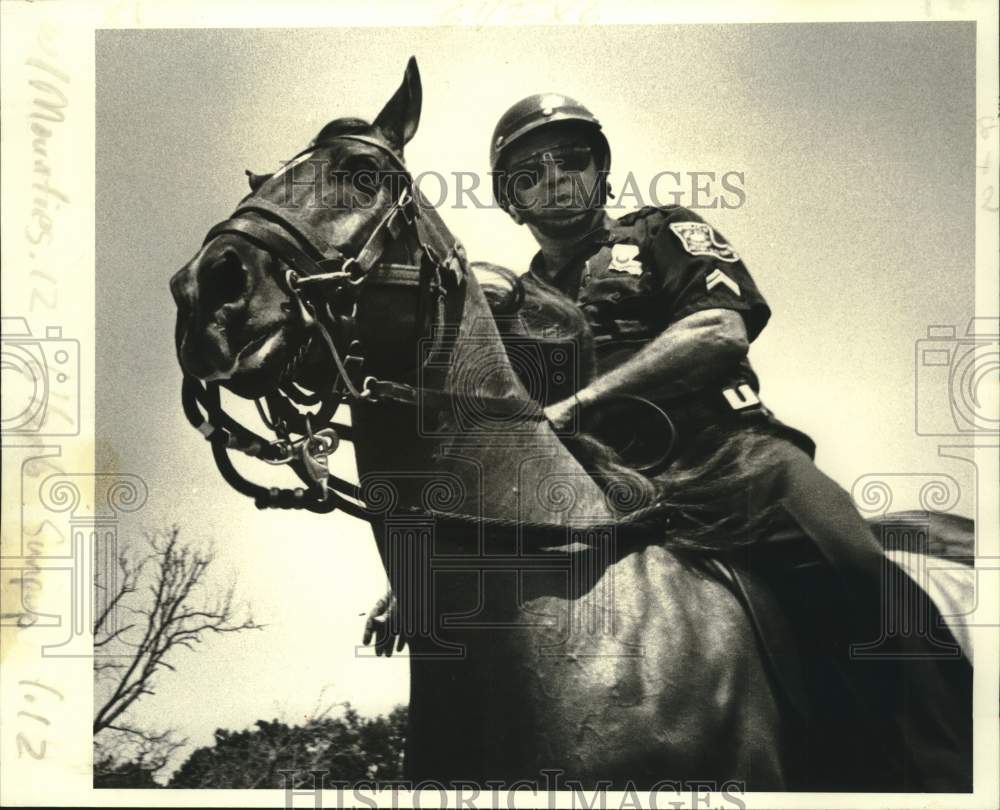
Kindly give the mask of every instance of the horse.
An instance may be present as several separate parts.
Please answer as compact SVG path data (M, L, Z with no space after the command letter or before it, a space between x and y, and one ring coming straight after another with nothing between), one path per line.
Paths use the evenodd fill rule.
M556 303L534 301L551 328L540 342L524 327L503 329L498 305L483 292L490 274L470 262L435 210L413 188L402 153L418 128L422 91L417 65L411 58L400 86L373 120L336 118L274 175L250 175L251 190L231 217L213 228L195 256L170 279L178 310L176 343L189 419L208 437L223 477L262 506L340 509L369 520L393 593L395 630L409 644L411 682L405 768L412 779L552 787L551 776L576 784L650 788L698 782L757 790L905 788L865 765L865 740L806 745L788 684L776 675L763 646L793 648L792 632L764 588L753 600L770 614L766 645L731 572L685 547L641 485L641 477L612 462L594 467L570 436L558 435L544 418L522 355L547 346L546 363L563 362L563 382L589 360L573 356L572 316L560 322ZM293 468L307 485L291 490L253 484L227 460L232 448ZM222 407L219 388L258 402L262 419L281 439L268 441L234 420ZM325 460L343 438L354 443L359 484L328 476ZM854 750L819 764L804 749L830 756L832 748ZM331 420L344 401L351 407L349 426ZM943 594L943 612L959 613L953 595Z

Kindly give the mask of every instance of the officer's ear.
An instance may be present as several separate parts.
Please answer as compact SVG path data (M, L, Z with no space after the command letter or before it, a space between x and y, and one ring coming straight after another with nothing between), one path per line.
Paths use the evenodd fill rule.
M523 225L524 221L516 208L513 204L509 204L506 206L506 210L511 219L518 225Z

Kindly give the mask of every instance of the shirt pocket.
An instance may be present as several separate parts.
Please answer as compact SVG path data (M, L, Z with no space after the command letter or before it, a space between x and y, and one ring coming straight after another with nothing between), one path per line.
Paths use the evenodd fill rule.
M614 309L620 309L622 305L632 301L643 293L642 278L625 273L612 273L593 278L585 289L581 290L578 302L582 305L588 305L604 312Z

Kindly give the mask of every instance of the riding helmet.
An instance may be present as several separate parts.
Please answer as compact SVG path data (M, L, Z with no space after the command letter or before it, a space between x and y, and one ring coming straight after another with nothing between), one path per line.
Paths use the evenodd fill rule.
M542 127L563 122L576 122L585 130L591 139L596 163L606 175L610 168L610 148L599 121L587 107L572 97L555 93L545 93L532 95L522 99L509 108L499 120L494 130L490 145L490 164L493 181L494 198L503 206L500 196L500 170L505 152L511 145L527 134Z

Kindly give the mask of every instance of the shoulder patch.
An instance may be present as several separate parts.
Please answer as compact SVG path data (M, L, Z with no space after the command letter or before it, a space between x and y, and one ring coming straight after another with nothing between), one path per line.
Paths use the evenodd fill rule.
M729 245L717 236L712 228L705 222L672 222L669 227L680 240L685 250L692 255L703 256L710 256L724 262L739 262L739 257Z

